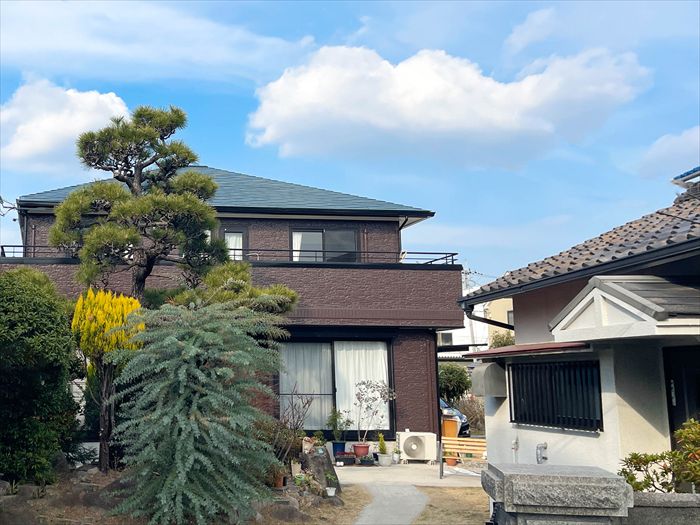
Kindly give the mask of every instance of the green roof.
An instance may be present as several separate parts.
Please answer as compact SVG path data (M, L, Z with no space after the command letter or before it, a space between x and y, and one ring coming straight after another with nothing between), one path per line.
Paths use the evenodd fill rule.
M211 176L218 186L217 192L209 203L220 211L291 214L312 213L339 215L370 215L416 217L431 217L433 212L409 206L286 182L217 169L204 166L193 166L182 170L192 170ZM73 191L90 183L86 183L18 197L17 203L21 207L56 205L61 202Z

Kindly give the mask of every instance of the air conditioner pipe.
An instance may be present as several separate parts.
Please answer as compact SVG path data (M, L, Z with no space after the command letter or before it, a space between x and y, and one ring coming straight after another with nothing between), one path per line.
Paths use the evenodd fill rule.
M513 325L490 319L478 316L473 313L474 305L466 305L462 307L467 318L474 321L481 322L494 326L508 330L514 330L515 328Z

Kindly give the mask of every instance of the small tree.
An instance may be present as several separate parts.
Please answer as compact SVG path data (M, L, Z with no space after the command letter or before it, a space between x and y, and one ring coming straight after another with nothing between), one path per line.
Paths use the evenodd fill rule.
M79 254L81 262L79 278L86 283L107 282L109 273L117 267L132 271L132 295L141 299L148 278L159 261L175 261L185 268L185 280L191 285L196 285L200 277L212 265L228 259L223 240L209 241L207 234L216 224L214 209L205 202L214 195L217 186L210 177L193 171L177 172L196 161L197 157L183 142L169 139L186 125L186 114L178 108L163 110L142 106L134 111L130 120L115 116L109 126L99 131L83 133L77 140L78 155L85 167L110 172L116 182L96 182L73 192L56 209L56 219L50 231L49 240L51 244Z
M355 400L354 406L357 408L357 419L356 424L358 437L358 441L362 442L366 442L368 433L376 419L379 426L384 420L382 413L387 404L396 398L396 394L394 390L390 388L386 382L373 380L365 380L356 383ZM360 432L364 424L364 433Z
M497 331L492 335L490 343L490 348L496 348L514 345L515 343L515 337L513 331Z
M448 363L443 363L439 365L438 376L438 380L440 395L446 401L451 404L462 397L471 387L471 380L465 367L456 364Z
M100 290L96 293L90 288L85 294L80 296L76 305L71 327L76 336L79 348L85 360L90 362L91 370L94 374L99 391L95 392L90 388L86 388L86 397L90 395L99 407L99 467L102 472L108 471L110 460L110 449L109 445L115 420L113 397L116 366L109 358L109 354L118 349L134 349L138 346L130 339L141 326L134 324L130 330L121 329L126 325L127 315L140 308L140 302L134 298ZM93 386L93 382L86 382L87 387Z
M0 470L5 480L45 482L54 478L51 462L56 453L69 444L76 427L76 413L78 408L69 390L69 363L75 348L71 336L63 299L59 298L53 285L45 275L33 270L22 269L0 273Z
M243 523L253 512L252 503L269 494L263 482L271 469L278 465L270 446L259 439L254 429L254 422L267 417L253 405L255 397L274 394L259 378L278 371L280 361L274 342L288 335L279 327L280 317L227 303L188 307L165 305L158 311L147 311L133 323L145 322L147 329L135 338L144 346L126 365L117 382L123 388L115 397L122 401L123 422L117 426L116 440L125 446L125 461L129 469L126 477L136 485L126 492L127 499L116 511L138 516L149 516L152 523L210 523L221 513Z

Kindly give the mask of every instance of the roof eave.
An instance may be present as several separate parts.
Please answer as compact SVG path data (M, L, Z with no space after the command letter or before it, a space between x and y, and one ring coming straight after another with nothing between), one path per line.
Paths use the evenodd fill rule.
M566 273L537 280L473 296L460 298L458 302L462 308L498 299L509 297L522 293L596 275L603 273L622 269L631 270L658 265L673 260L686 257L700 253L700 237L681 243L634 255Z

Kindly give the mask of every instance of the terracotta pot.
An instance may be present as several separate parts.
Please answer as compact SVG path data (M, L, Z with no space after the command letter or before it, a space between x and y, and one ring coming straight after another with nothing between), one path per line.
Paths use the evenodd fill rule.
M356 457L363 457L367 455L368 455L369 451L370 445L365 443L361 443L357 444L352 444L353 449L353 451Z
M456 466L458 462L457 458L452 457L449 457L445 458L445 463L449 466Z
M284 485L284 474L277 474L274 479L274 487L277 488L282 488Z

